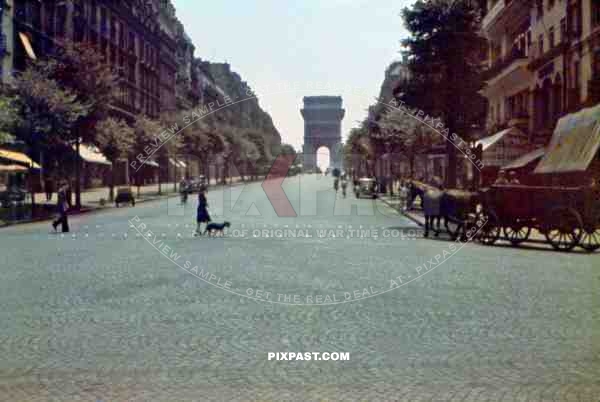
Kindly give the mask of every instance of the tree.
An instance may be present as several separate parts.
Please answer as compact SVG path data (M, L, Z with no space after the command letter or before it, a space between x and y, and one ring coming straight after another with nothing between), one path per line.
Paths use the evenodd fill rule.
M387 111L383 113L379 123L380 128L384 138L394 146L395 150L406 154L409 160L410 172L410 176L414 178L414 171L415 159L417 155L427 152L431 148L433 144L440 143L442 139L434 130L414 117L413 118L414 111L407 111L396 108L388 107Z
M57 81L49 77L47 70L34 67L30 67L23 72L15 76L11 83L3 87L1 103L6 104L8 113L1 115L3 128L13 132L17 138L26 145L29 155L33 160L42 153L47 153L52 150L63 149L66 144L69 148L74 141L73 132L79 119L89 113L90 105L77 100L77 95L70 90L61 87ZM34 191L32 187L32 203L35 207ZM30 176L34 173L30 170Z
M55 79L62 87L67 89L75 95L75 100L87 106L87 113L81 115L73 128L77 155L76 170L76 181L75 190L77 207L81 208L81 164L79 154L79 143L94 143L95 125L109 115L110 107L116 98L116 91L118 87L119 77L113 72L102 53L92 44L81 42L82 43L64 42L58 49L53 59L37 61L35 68L46 72L50 78Z
M406 88L403 100L411 106L425 111L432 116L440 116L445 124L447 137L452 133L468 132L471 126L479 121L484 114L485 101L478 93L483 84L481 79L482 51L486 45L485 39L480 35L480 10L474 2L469 0L439 0L433 1L419 0L410 8L405 8L402 13L404 23L410 34L409 38L404 40L403 44L407 49L411 79ZM457 162L455 144L447 138L446 145L448 164L446 179L446 187L455 187Z
M157 150L153 148L159 143L155 138L161 133L161 125L156 121L151 119L146 116L139 116L136 120L133 129L134 144L131 148L132 152L129 154L136 158L139 154L149 158L147 150L151 150L153 154ZM141 166L139 166L134 173L135 180L137 188L137 196L139 197L140 193L141 179Z
M127 158L128 154L134 144L134 130L123 120L119 120L112 118L108 118L99 122L96 126L95 142L100 150L112 164L111 171L111 178L109 186L109 200L114 202L115 166L120 159Z
M367 123L363 121L360 126L351 129L348 137L344 146L344 159L346 167L351 166L354 178L356 178L356 174L365 169L365 174L370 174L369 169L369 162L373 160L374 156L373 151L369 137Z

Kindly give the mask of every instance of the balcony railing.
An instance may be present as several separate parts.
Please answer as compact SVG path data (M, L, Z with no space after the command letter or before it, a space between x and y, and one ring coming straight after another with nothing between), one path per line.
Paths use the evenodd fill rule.
M487 32L490 28L498 19L503 13L509 11L509 7L511 12L517 11L525 13L528 9L533 0L498 0L489 10L486 14L482 21L482 29ZM518 15L523 15L522 13Z
M490 68L484 72L483 77L484 80L488 80L491 79L500 73L514 62L521 59L527 59L527 56L523 50L518 48L513 48L510 53L494 62Z
M567 42L561 38L552 48L544 52L541 48L539 42L533 44L530 50L529 55L530 64L529 65L529 69L533 71L542 66L553 59L561 54L565 49Z
M485 16L482 21L482 26L484 30L488 28L493 20L495 20L500 14L504 8L511 0L498 0Z

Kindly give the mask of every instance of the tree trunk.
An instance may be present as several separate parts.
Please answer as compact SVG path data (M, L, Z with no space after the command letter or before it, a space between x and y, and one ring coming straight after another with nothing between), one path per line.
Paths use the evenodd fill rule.
M109 186L109 199L110 203L114 202L114 196L115 178L115 168L114 166L116 162L117 161L113 161L113 163L111 167L110 181Z
M158 177L158 195L160 195L162 194L162 190L161 169L161 163L162 161L159 157Z
M36 210L35 195L35 191L32 178L33 176L33 164L31 164L29 170L28 180L30 189L31 197L31 213L32 217L36 217Z
M127 158L125 165L125 185L128 187L130 187L130 180L129 165L129 161Z
M75 174L76 178L75 189L75 201L76 209L81 209L81 167L80 146L80 142L78 137L76 143L76 159Z

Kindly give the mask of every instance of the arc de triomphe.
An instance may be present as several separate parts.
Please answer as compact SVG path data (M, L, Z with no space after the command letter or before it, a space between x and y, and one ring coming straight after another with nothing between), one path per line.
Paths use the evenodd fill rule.
M330 167L335 168L342 168L341 122L345 116L345 111L342 107L342 96L311 96L303 98L304 106L301 112L304 119L304 138L303 153L304 159L303 164L305 170L314 169L317 165L316 151L323 146L329 148L330 160Z

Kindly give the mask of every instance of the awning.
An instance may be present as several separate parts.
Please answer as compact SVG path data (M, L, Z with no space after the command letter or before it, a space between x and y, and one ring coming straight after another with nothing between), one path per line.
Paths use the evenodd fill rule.
M150 160L148 160L144 162L144 165L146 165L158 168L160 167L158 163L154 161Z
M169 158L169 162L174 166L180 168L186 168L187 166L184 162L171 158Z
M0 173L18 173L27 172L28 168L21 165L12 164L10 165L4 165L0 164Z
M34 51L29 38L26 33L20 32L19 31L19 36L24 47L26 52L31 59L36 60L37 58Z
M95 146L80 144L80 156L85 162L105 165L112 166L112 163L106 159L106 158ZM76 146L73 146L74 151L76 148Z
M554 132L547 152L534 171L534 173L559 173L585 171L597 153L600 145L600 105L592 108L587 108L577 113L567 115L560 119Z
M5 159L10 161L24 164L30 167L39 169L40 165L35 162L30 158L26 155L20 152L13 151L2 149L0 149L0 159Z
M483 152L483 164L486 166L493 166L500 167L521 156L528 146L528 136L516 127L513 127L503 130L495 134L476 141L475 146L481 145Z
M533 162L540 159L544 156L545 152L545 148L539 148L522 156L502 167L505 170L519 169L524 167Z

